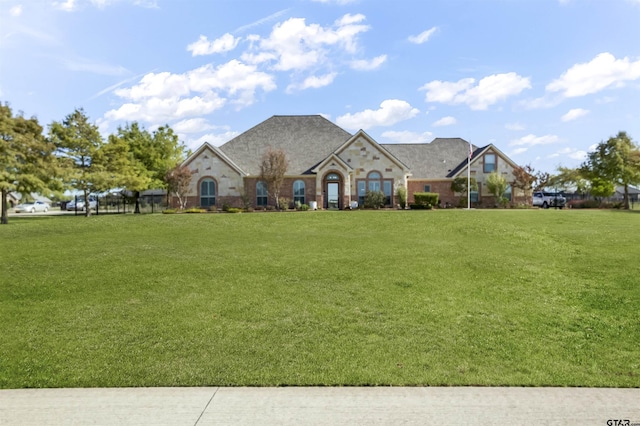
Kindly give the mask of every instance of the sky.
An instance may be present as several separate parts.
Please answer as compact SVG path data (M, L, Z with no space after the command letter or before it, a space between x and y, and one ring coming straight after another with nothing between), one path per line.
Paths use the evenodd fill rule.
M136 120L150 131L168 123L193 151L205 141L218 146L274 115L320 114L353 134L362 128L379 143L425 143L437 137L460 137L480 147L492 143L519 164L552 173L559 166L578 167L596 145L623 130L640 142L640 0L163 0L0 0L0 102L8 102L14 111L37 117L45 128L81 107L105 136Z

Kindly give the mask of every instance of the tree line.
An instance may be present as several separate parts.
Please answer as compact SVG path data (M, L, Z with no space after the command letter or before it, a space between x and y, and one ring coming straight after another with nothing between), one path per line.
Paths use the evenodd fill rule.
M139 212L139 193L148 189L162 188L172 191L185 180L183 176L190 174L187 168L179 166L189 154L188 150L169 126L165 125L151 132L145 129L136 122L128 123L104 139L95 124L91 123L83 109L77 109L60 121L51 122L46 133L36 117L26 118L22 112L14 115L8 103L0 104L0 189L2 209L0 223L7 224L7 195L11 192L22 193L60 194L70 189L82 192L86 201L91 194L104 192L115 189L125 190L131 193L135 200L135 211ZM90 215L91 211L87 208L84 215Z

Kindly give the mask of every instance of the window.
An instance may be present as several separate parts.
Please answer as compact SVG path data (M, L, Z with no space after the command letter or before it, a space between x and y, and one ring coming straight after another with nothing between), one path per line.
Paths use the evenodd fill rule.
M496 154L485 154L484 157L484 173L490 173L496 170Z
M368 191L381 191L381 175L377 172L371 172L367 177L367 187Z
M256 184L256 205L259 206L267 206L268 202L268 196L267 187L266 183L262 181L258 181Z
M512 189L511 185L508 185L504 194L504 196L510 203L512 200Z
M393 179L383 179L379 172L373 171L368 174L366 179L361 179L356 181L357 187L357 192L359 205L364 205L364 200L367 192L372 191L378 191L383 192L386 198L385 204L389 205L392 203L393 191Z
M366 193L366 181L364 180L357 181L358 202L360 206L363 206Z
M200 188L200 206L206 208L211 206L215 206L216 202L216 185L214 180L208 178L201 181Z
M424 192L431 192L431 186L429 185L424 185Z
M305 204L305 185L304 181L300 180L296 180L293 185L293 199L294 203L300 202L298 203L302 204Z
M392 181L390 180L384 180L383 183L383 192L385 196L385 205L391 205L392 189Z
M340 180L340 176L339 175L335 173L330 173L332 174L327 175L326 180L331 181L338 181Z

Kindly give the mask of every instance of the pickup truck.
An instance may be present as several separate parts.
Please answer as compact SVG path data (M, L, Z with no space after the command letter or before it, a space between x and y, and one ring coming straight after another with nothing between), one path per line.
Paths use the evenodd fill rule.
M537 206L545 209L551 207L559 208L561 209L565 206L566 202L565 197L561 193L553 192L545 192L539 191L533 193L533 206Z

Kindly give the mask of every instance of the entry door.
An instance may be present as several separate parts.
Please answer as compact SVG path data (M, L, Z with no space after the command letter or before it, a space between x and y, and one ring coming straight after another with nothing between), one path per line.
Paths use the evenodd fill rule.
M327 209L339 209L339 183L335 182L327 182Z

